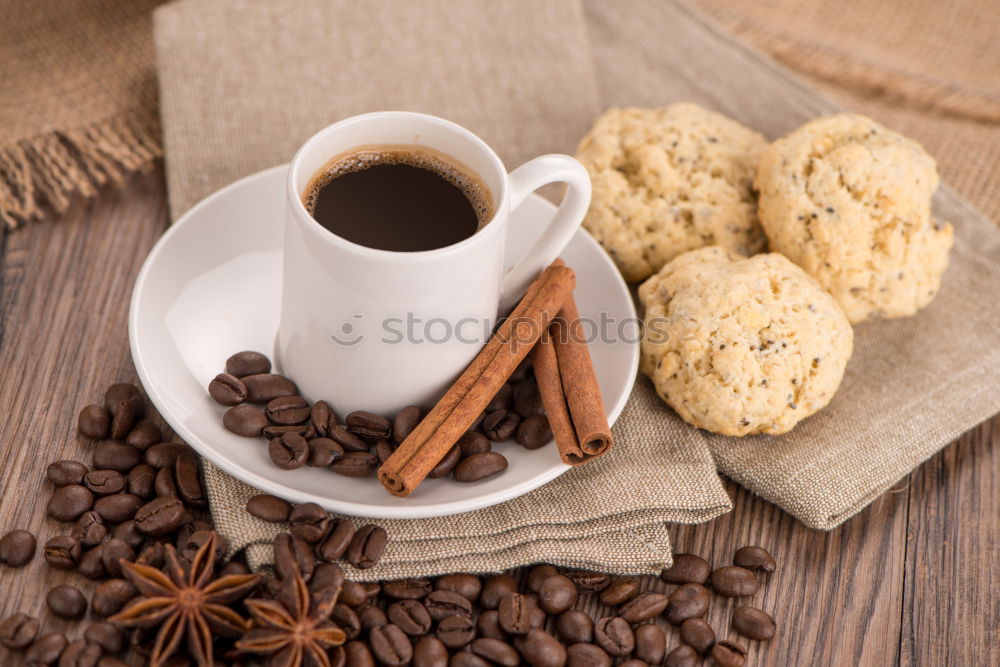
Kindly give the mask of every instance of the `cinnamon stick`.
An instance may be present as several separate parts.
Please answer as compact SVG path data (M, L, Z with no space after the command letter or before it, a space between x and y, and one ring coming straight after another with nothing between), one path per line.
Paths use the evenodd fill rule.
M564 463L574 466L584 462L589 458L580 448L563 391L554 342L552 340L552 328L550 324L549 332L540 340L531 353L533 370L547 417L560 457Z
M552 326L554 344L563 391L580 448L586 456L595 457L604 454L614 442L608 423L602 396L575 301L570 294Z
M480 353L435 406L378 470L379 480L391 494L406 497L418 486L486 407L545 331L572 291L575 281L574 272L566 266L552 265L545 270L529 287L519 304L497 330Z

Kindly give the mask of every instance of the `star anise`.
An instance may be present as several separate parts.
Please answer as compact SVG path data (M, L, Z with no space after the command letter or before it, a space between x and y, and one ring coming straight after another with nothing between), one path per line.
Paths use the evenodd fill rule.
M268 664L274 667L330 667L331 663L327 649L344 644L346 634L329 619L335 600L326 603L312 600L305 582L300 573L296 570L282 582L276 600L250 599L245 602L253 618L254 628L237 641L236 648L246 651L270 656Z
M217 539L214 531L209 539L200 547L188 567L183 566L173 545L165 547L166 569L162 571L149 566L122 561L124 575L142 594L109 620L125 627L149 628L160 625L149 660L151 667L162 665L178 648L182 639L186 638L188 651L200 665L213 665L213 632L226 636L237 637L249 629L250 623L228 606L247 595L256 585L261 574L231 575L213 579Z

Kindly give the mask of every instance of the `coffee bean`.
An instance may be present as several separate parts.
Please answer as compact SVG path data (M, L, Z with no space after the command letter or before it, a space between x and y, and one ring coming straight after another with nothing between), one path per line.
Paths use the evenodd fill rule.
M351 477L366 477L372 475L378 467L378 462L376 457L372 454L368 452L354 452L348 451L330 466L331 470L341 475Z
M319 541L325 536L329 527L329 518L325 510L317 504L309 502L297 506L291 511L288 519L291 533L311 544Z
M498 574L487 579L483 587L480 599L481 606L485 609L498 609L501 601L506 596L517 592L518 585L515 579L509 575L505 574Z
M100 496L119 493L125 489L125 478L120 472L113 470L95 470L87 473L84 477L83 484L94 494Z
M716 593L728 597L741 597L753 595L758 589L759 584L756 577L752 571L738 566L724 566L713 571L711 575L712 586Z
M29 666L33 667L37 665L55 665L68 643L67 639L63 634L53 632L38 637L28 648L24 656L25 662Z
M356 612L361 623L361 628L362 632L370 632L372 628L379 628L389 623L389 618L383 610L368 602L357 608ZM421 604L415 600L405 600L406 604ZM416 634L426 634L430 628L429 624L426 631ZM399 626L397 621L392 622ZM332 563L324 563L324 565L329 565ZM317 576L313 574L313 580ZM403 628L404 633L407 628Z
M121 561L134 562L136 555L133 549L123 541L115 538L111 538L103 546L101 554L102 563L106 572L113 577L120 577L124 576Z
M157 470L154 480L154 491L156 496L161 498L172 497L177 497L178 494L174 477L174 473L173 468L169 467Z
M35 640L40 626L39 620L23 613L16 613L0 621L0 644L11 650L20 650L26 648Z
M345 581L341 593L339 601L348 606L355 607L364 603L367 599L365 588L362 583L351 581Z
M402 667L409 664L412 658L412 648L409 640L401 628L393 624L390 624L372 629L368 640L374 657L379 663L388 667Z
M709 591L699 584L689 583L680 586L670 594L664 615L671 624L678 625L688 618L703 617L707 614L710 601Z
M138 595L139 591L127 580L119 578L102 581L96 588L92 596L91 605L93 613L101 617L108 617L120 611L127 603Z
M647 591L634 598L619 609L620 616L630 623L640 623L653 618L661 613L666 609L668 602L668 596L657 592Z
M565 647L553 636L538 628L532 628L526 635L515 639L515 646L526 662L533 667L561 667L566 664L567 656Z
M60 460L49 464L46 470L47 479L56 487L61 487L71 485L79 485L83 483L83 479L88 470L83 464L72 460Z
M228 409L223 416L223 424L226 429L238 435L246 437L258 437L269 424L266 416L262 410L253 406L243 404Z
M461 449L457 444L452 446L438 464L428 473L427 477L433 479L443 477L451 474L461 459Z
M524 448L530 450L538 449L551 441L553 436L547 417L543 415L534 414L527 417L518 425L515 436L515 441Z
M169 467L175 466L177 460L182 454L192 452L186 444L165 442L154 445L145 451L144 457L145 463L158 470Z
M104 578L106 574L101 557L103 545L99 545L89 550L84 552L80 558L78 565L78 570L80 574L89 579L94 580Z
M117 626L108 622L98 622L90 625L86 628L83 634L84 639L92 644L99 646L104 653L109 654L116 654L121 652L124 647L124 632Z
M210 383L208 387L208 391L211 397L218 403L224 406L235 406L244 402L248 396L248 390L244 383L237 377L228 373L223 373L216 376Z
M335 425L329 430L329 437L342 447L345 452L368 452L370 447L369 443L347 430L345 426Z
M321 563L315 566L309 586L311 601L311 611L321 618L326 610L331 610L338 600L345 584L343 571L339 565L332 563Z
M423 636L431 629L433 622L424 604L416 599L405 599L393 603L387 608L387 618L409 636Z
M252 573L249 568L245 563L235 560L231 560L223 566L220 572L220 577L232 575L247 575Z
M388 419L370 412L362 411L356 411L349 414L345 417L345 423L348 431L363 438L372 440L385 439L389 438L392 432L392 425Z
M94 504L94 509L107 523L120 523L135 517L137 511L143 504L142 499L135 495L124 493L101 497Z
M449 667L491 667L489 662L468 650L463 650L454 654L450 659L448 663Z
M182 502L174 497L161 497L153 500L139 507L134 516L138 530L148 536L161 536L172 532L180 526L185 510Z
M617 606L625 603L632 599L637 594L639 587L638 581L631 577L619 577L612 580L608 587L602 592L599 599L602 604L609 606Z
M554 566L547 564L540 564L534 566L528 573L526 580L528 590L537 594L541 588L543 582L549 577L559 574Z
M328 467L335 461L342 457L344 453L343 448L330 438L322 437L308 440L309 450L309 455L307 461L307 465L313 467Z
M299 393L297 388L291 380L281 375L268 373L262 373L240 377L247 390L246 402L257 404L265 404L277 398L288 396L294 396Z
M610 667L612 664L612 659L602 648L594 644L588 643L574 643L566 648L567 658L566 667Z
M509 635L525 635L531 628L532 603L526 596L516 593L512 593L505 596L500 602L498 609L500 627Z
M422 411L418 406L408 406L397 413L392 423L392 438L398 443L402 443L419 423L421 419Z
M60 618L71 619L80 618L87 610L87 601L81 592L73 586L61 585L51 589L46 596L46 602L51 612Z
M503 631L499 623L499 613L495 610L484 610L479 613L476 623L477 634L482 637L501 639L507 640L507 633Z
M578 594L575 584L565 576L556 574L545 579L541 584L538 591L538 602L541 609L550 614L559 614L573 607L576 603Z
M698 654L693 648L687 645L681 645L670 652L666 657L663 663L664 667L695 667L698 663Z
M423 599L432 589L432 585L430 580L425 578L409 578L390 581L383 583L382 588L382 593L387 597L394 600L413 599Z
M93 506L94 498L92 493L83 486L74 484L64 486L56 489L48 501L47 510L48 515L54 519L65 522L74 521Z
M147 500L153 497L155 491L154 487L154 483L157 471L147 464L140 464L130 470L126 478L126 488L127 492Z
M330 528L328 533L316 550L317 556L326 561L333 562L340 558L347 550L355 534L355 526L350 520L344 519L339 519L334 522Z
M81 638L69 643L64 650L59 658L58 667L96 667L101 655L101 650L99 646L90 644L84 639Z
M675 584L695 583L704 584L708 581L712 566L704 559L694 554L680 553L673 556L673 565L663 570L660 575L660 579L666 583Z
M300 435L293 433L287 433L279 437L273 438L268 444L268 452L272 462L280 468L287 470L297 469L305 465L309 455L309 449L307 441Z
M280 580L290 579L297 570L307 582L311 577L315 567L315 561L308 544L302 539L287 533L281 533L273 540L273 546L276 572Z
M268 402L265 409L265 414L272 423L278 425L296 425L305 423L311 416L311 405L301 396L296 395L276 398Z
M688 618L681 624L680 629L681 637L683 642L695 649L698 654L705 655L711 650L714 645L716 640L716 636L714 631L708 623L702 618Z
M387 539L386 531L378 525L368 524L357 530L346 551L346 560L358 569L366 569L376 564L381 557L385 547Z
M457 445L461 451L461 456L464 458L475 454L488 452L492 450L492 445L488 439L479 432L472 431L466 433L458 440Z
M531 607L529 621L531 628L544 628L547 623L548 617L546 613L538 604L538 596L535 594L529 594L525 596L529 601Z
M485 408L486 412L491 412L502 409L511 409L513 405L514 389L512 385L508 383L501 386L500 388Z
M52 567L63 570L68 570L74 568L81 557L82 549L79 541L68 535L60 535L47 540L43 550L43 555L46 562Z
M740 634L755 640L769 640L773 638L776 628L773 618L764 611L751 607L736 607L733 613L732 624L734 630Z
M462 460L456 465L453 475L454 479L459 482L473 482L481 480L506 470L508 466L508 461L503 455L492 451L472 455Z
M299 435L308 441L316 437L315 429L309 424L302 424L300 425L284 425L280 426L272 425L266 426L262 431L262 435L269 440L287 434L294 434Z
M24 530L14 530L0 537L0 564L5 564L11 567L20 567L31 561L36 549L36 540L34 535Z
M561 613L556 621L556 633L565 644L590 643L593 638L593 622L590 616L583 611L575 610L571 610Z
M98 440L107 438L110 430L111 420L107 411L103 406L92 404L84 407L79 414L78 419L78 430L79 434L85 437Z
M251 497L247 502L245 508L251 515L264 521L275 523L283 522L287 521L291 512L292 508L291 504L284 500L275 496L267 494L261 494Z
M500 665L504 667L517 667L520 663L520 657L518 653L510 644L505 641L493 638L479 638L471 642L470 648L473 653L487 660L494 665Z
M375 661L369 649L363 642L357 641L350 641L343 645L346 667L375 667Z
M442 590L436 590L429 593L426 597L424 603L431 617L436 621L452 615L464 615L472 617L472 603L466 598L458 593Z
M722 640L715 644L711 651L711 656L718 667L743 667L746 663L746 649L737 643L727 640Z
M331 619L336 625L342 629L349 640L357 638L361 632L361 622L356 612L351 608L341 603L337 603L334 607L333 611L331 615Z
M98 443L94 448L92 460L94 469L107 469L126 472L140 463L142 456L141 452L133 447L123 443L107 440Z
M654 624L643 624L634 630L635 640L634 657L650 665L660 665L663 661L666 649L666 635L663 629Z
M141 451L144 451L153 445L162 441L162 433L159 427L149 421L143 420L134 425L132 429L125 438L125 443Z
M594 628L594 638L596 643L610 655L616 657L622 657L632 652L635 644L635 638L632 629L627 621L620 617L603 617L596 622Z
M197 458L193 451L188 450L183 452L178 456L174 466L174 474L178 495L188 505L192 507L205 507L207 503L200 478L200 470Z
M482 590L482 582L479 577L471 574L463 573L456 573L439 577L434 584L435 590L452 592L461 596L473 603L477 601Z
M776 568L776 562L769 552L763 548L758 546L746 546L737 550L734 557L734 564L749 570L762 572L770 574L774 572Z
M534 381L526 381L516 385L514 393L514 400L513 409L523 420L531 416L544 414L544 406L537 385Z
M597 592L602 591L609 586L611 580L610 576L605 574L587 571L569 571L564 574L573 581L580 593Z
M490 440L494 442L502 442L511 438L514 434L522 419L515 413L507 410L497 410L487 414L482 423L482 430L485 436Z
M241 351L229 357L226 362L225 366L226 372L237 377L244 377L249 375L266 374L270 372L271 368L271 363L267 356L261 353L254 351Z
M130 520L117 525L112 532L112 537L116 539L120 539L134 549L138 549L144 543L145 537L139 530L134 520Z
M145 406L141 395L136 394L127 398L123 398L115 403L107 406L111 419L109 433L110 438L116 440L123 440L132 428L136 422L140 420L144 413Z
M119 383L109 386L105 393L104 400L104 407L109 411L113 412L116 406L122 402L142 398L142 394L138 387L130 383Z
M419 639L416 643L413 650L412 667L448 667L449 656L447 647L440 640L433 636L426 636Z
M436 635L449 649L457 649L463 647L474 639L475 635L475 627L472 620L469 617L456 615L447 617L438 622L436 631Z
M108 533L108 529L102 516L96 511L92 510L84 513L77 521L73 531L72 536L83 547L93 547L103 542Z

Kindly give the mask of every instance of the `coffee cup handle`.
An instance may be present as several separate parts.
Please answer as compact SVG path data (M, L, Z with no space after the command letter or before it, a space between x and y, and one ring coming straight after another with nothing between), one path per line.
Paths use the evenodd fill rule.
M549 154L532 159L509 174L510 204L511 212L520 206L528 195L543 186L552 183L566 183L567 190L554 216L541 236L505 275L502 280L500 310L504 314L511 309L540 271L552 262L567 245L582 222L589 206L591 197L591 181L585 168L575 158L560 154Z

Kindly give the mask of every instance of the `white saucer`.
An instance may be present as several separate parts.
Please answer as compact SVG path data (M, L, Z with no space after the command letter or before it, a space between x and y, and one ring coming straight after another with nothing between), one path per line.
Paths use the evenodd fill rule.
M560 460L553 444L530 452L512 443L498 445L511 464L505 473L474 484L458 484L448 478L425 481L409 498L390 496L374 478L346 478L321 468L282 471L269 460L264 440L239 437L222 428L222 408L208 396L206 387L232 353L246 348L270 353L277 328L280 293L285 165L247 177L220 190L193 208L169 229L151 251L137 279L132 298L129 321L131 352L140 379L156 408L181 438L225 471L259 489L296 503L315 502L334 512L373 518L417 518L457 514L506 501L539 487L569 469ZM636 339L635 310L626 285L606 253L581 229L561 255L577 274L576 298L581 316L599 319L602 312L614 322L631 321L625 330ZM612 423L621 411L630 392L638 363L637 342L593 341L590 347L609 417ZM550 219L555 206L534 194L513 215L508 256L514 258L540 233L542 223Z

